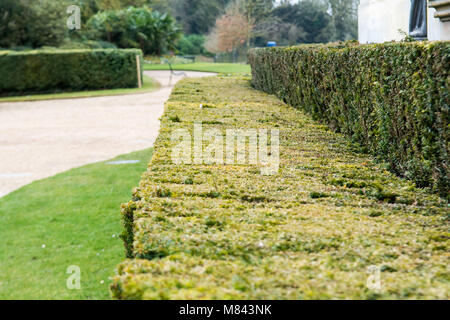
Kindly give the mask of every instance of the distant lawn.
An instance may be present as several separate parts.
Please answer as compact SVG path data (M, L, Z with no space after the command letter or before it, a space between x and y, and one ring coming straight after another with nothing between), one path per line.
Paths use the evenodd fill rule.
M73 92L68 92L48 94L43 94L24 96L4 97L0 97L0 102L8 102L31 101L63 99L84 98L91 97L108 96L121 95L143 93L152 91L158 88L160 85L157 81L147 76L143 76L143 84L142 88L132 88L120 89L100 90L89 91Z
M1 236L0 257L0 299L109 299L109 279L114 273L118 263L124 259L123 242L118 238L122 230L120 212L120 204L129 201L133 187L137 186L141 176L145 170L152 154L152 148L118 157L114 160L141 160L136 164L111 165L105 162L84 166L28 185L15 192L0 199L0 232ZM66 281L69 276L66 271L70 265L78 265L81 269L81 282L82 290L67 290Z
M177 64L173 65L174 70L187 71L211 72L218 73L246 73L248 74L252 71L249 65L233 63L205 63L197 62L195 63L181 64ZM170 70L169 65L165 64L144 64L144 70Z

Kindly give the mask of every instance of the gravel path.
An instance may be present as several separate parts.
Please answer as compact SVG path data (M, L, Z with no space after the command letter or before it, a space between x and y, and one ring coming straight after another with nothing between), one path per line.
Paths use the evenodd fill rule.
M175 75L169 87L170 71L148 71L144 73L162 83L159 90L149 93L119 96L28 102L0 103L0 197L34 181L51 176L69 169L96 162L107 160L119 155L152 147L160 128L159 118L163 115L164 102L168 99L174 84L183 77ZM199 77L215 75L210 73L186 72L188 77Z

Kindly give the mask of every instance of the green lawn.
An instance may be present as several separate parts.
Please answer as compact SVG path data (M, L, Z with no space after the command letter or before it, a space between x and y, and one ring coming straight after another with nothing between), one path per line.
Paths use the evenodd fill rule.
M250 74L251 70L249 65L233 63L205 63L198 62L194 63L182 64L177 64L173 65L174 70L187 71L211 72L218 73L245 73ZM144 64L144 70L169 70L169 66L166 64Z
M15 192L0 199L0 232L1 236L0 257L0 299L109 299L109 278L114 274L116 266L124 257L123 243L118 237L122 230L120 219L120 204L129 200L133 187L137 186L141 175L145 171L152 154L152 149L145 150L118 157L119 160L141 160L136 164L112 165L105 162L84 166L28 185ZM78 265L81 269L81 290L68 290L65 285L69 274L65 274L70 265Z
M149 77L145 76L143 78L143 84L142 88L115 89L105 90L84 91L78 92L70 92L47 94L43 94L24 96L4 97L0 97L0 102L9 102L32 101L62 99L85 98L91 97L106 96L121 95L141 93L149 92L159 88L160 84L155 80Z

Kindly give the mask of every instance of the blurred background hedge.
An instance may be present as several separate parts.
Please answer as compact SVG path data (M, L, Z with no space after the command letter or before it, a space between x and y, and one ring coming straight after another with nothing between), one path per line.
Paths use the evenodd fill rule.
M289 104L303 109L308 112L316 119L328 124L333 130L347 134L363 146L365 150L382 160L388 162L391 170L400 175L415 181L418 187L430 187L448 199L450 186L449 159L449 100L450 42L406 42L371 45L359 45L355 43L349 43L325 46L321 45L309 45L286 48L254 49L249 54L249 61L252 67L254 87L269 93L275 94Z
M142 61L142 51L137 49L100 49L96 50L39 50L18 52L10 51L0 51L0 96L34 93L65 91L76 91L121 88L132 88L138 86L136 59L136 55L140 55Z

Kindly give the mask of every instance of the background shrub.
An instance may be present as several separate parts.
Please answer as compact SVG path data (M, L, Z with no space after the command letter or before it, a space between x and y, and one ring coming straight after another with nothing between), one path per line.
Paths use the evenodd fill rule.
M87 37L93 40L101 40L113 43L122 48L139 48L146 54L155 54L159 55L168 50L175 50L175 43L181 34L172 16L158 12L147 7L138 8L132 7L125 8L127 9L102 11L91 17L87 24Z
M304 109L316 119L327 123L332 129L347 134L378 158L388 162L391 170L400 175L412 179L420 187L431 187L447 198L449 194L450 179L449 166L449 96L450 42L416 42L414 43L396 43L369 45L360 45L350 43L326 46L322 45L314 45L286 48L254 49L249 54L249 61L252 67L253 79L253 86L269 93L275 94L291 105Z
M66 20L68 16L66 12L67 7L72 3L66 0L42 0L38 1L20 0L0 0L0 48L10 48L23 46L35 48L43 46L56 46L60 45L68 33L68 29L66 25Z
M177 47L178 51L183 55L210 55L204 47L205 41L205 36L192 34L187 36L182 36L178 42Z
M5 95L38 92L73 91L120 88L130 88L137 87L138 83L137 76L136 55L142 56L142 51L133 49L124 50L114 49L102 49L98 50L41 50L20 52L8 51L0 51L0 95Z

